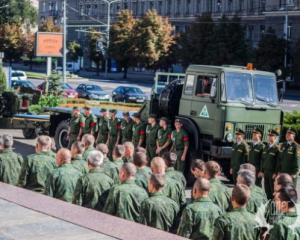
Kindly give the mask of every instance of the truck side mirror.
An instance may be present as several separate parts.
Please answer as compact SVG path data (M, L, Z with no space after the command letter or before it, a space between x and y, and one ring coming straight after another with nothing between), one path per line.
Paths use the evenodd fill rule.
M210 94L210 95L211 98L215 98L216 97L217 85L217 79L215 78L214 77L211 85Z

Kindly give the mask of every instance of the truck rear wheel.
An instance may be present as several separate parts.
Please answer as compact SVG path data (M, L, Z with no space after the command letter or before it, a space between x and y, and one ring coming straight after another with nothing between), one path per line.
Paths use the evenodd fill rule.
M56 129L54 138L55 142L56 150L59 150L61 148L67 148L69 143L70 142L66 139L68 134L69 123L67 121L63 121L59 123Z
M190 148L187 153L187 158L188 160L186 166L185 175L187 183L187 186L193 186L194 183L196 179L195 178L191 171L191 166L192 162L196 159L201 159L201 154L197 150Z
M24 138L29 139L34 139L38 137L39 129L35 129L37 128L33 129L23 129L22 131Z

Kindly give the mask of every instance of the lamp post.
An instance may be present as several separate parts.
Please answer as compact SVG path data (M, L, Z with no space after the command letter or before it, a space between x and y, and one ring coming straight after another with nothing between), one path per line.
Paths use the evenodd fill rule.
M67 33L66 16L66 7L67 1L65 0L62 1L63 7L63 66L62 71L63 69L63 82L66 83L66 56L67 52L66 39Z

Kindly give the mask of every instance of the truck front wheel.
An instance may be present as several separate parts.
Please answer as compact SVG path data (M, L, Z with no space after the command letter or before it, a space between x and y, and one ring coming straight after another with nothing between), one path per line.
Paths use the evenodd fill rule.
M69 141L67 139L69 124L67 121L63 121L59 123L56 129L54 138L55 142L56 150L59 150L61 148L67 148L69 143Z
M38 135L39 129L35 129L37 128L33 129L24 129L22 130L24 138L29 139L34 139L38 137Z

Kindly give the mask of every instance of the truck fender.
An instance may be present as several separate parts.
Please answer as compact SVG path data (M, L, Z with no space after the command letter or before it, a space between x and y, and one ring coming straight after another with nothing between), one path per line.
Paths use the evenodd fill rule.
M185 131L187 131L188 134L190 139L190 143L191 143L195 144L191 146L194 150L199 150L199 146L200 132L196 124L192 119L185 117L180 116L176 116L176 119L181 119L179 120L183 123L183 127Z

